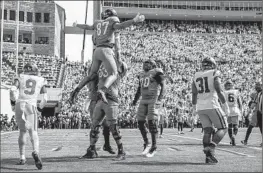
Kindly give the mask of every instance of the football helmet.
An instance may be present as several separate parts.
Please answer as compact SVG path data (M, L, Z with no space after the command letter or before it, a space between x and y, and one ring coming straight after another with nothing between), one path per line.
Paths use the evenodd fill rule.
M262 90L262 84L259 82L258 81L255 85L255 89L258 93L259 92Z
M213 60L215 59L211 57L207 57L203 59L201 63L202 65L203 70L206 70L215 69L217 65L215 60Z
M148 71L152 69L156 68L156 66L157 66L155 61L150 59L149 59L145 61L144 60L143 67L144 71Z
M106 9L103 13L102 11L101 17L103 20L108 19L106 18L114 16L118 17L117 14L116 10L115 10L111 8L108 9Z
M224 86L226 91L227 90L233 89L234 85L233 84L229 79L228 82L227 80Z
M31 63L27 63L24 67L24 72L25 74L38 75L38 71L39 73L38 68L36 65Z

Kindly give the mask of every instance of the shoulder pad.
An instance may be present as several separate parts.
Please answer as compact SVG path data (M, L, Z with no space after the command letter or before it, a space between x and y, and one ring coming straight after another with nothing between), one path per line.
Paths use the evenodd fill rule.
M218 70L214 70L213 75L215 77L221 77L221 72Z
M118 17L114 16L108 18L105 20L113 21L113 23L120 23L120 21Z
M156 68L155 71L157 73L162 73L163 75L163 70L160 68Z

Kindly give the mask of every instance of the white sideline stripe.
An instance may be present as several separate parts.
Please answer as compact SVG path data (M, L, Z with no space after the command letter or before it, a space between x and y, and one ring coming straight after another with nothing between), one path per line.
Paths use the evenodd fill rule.
M251 155L246 154L233 151L225 149L219 148L215 149L217 150L226 151L227 152L238 155L250 157L256 157Z
M1 132L1 136L2 135L13 133L17 132L19 131L12 131L10 132Z
M174 136L188 139L192 139L200 141L202 141L202 139L195 138L191 137L187 137L178 135L165 135L168 136ZM250 146L244 147L246 146L242 146L240 147L247 148L248 148L262 151L262 148L258 147L260 148L252 147L248 147ZM229 143L221 142L221 144L229 145Z

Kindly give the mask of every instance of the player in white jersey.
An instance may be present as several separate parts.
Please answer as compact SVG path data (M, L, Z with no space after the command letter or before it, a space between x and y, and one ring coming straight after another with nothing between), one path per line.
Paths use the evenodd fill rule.
M158 114L158 124L160 128L160 131L159 138L163 138L163 137L162 133L163 135L164 121L164 117L168 116L167 115L167 113L164 102L160 108L159 107Z
M227 118L228 124L228 133L231 140L230 145L231 143L233 147L234 146L236 145L235 140L235 136L237 135L238 131L239 117L241 117L242 111L243 109L240 96L239 95L239 91L235 89L232 82L228 80L225 84L225 97L227 101L230 111L230 113L228 119Z
M205 162L211 164L215 164L219 161L215 157L215 148L225 135L227 131L227 124L226 115L229 116L229 108L226 101L225 97L221 88L220 72L214 68L216 68L216 61L212 58L205 58L202 62L202 71L196 72L193 79L192 88L192 101L194 114L198 113L200 119L204 130L203 142L204 152L206 156ZM213 132L213 125L217 128L217 132ZM221 102L224 109L224 112L222 109L219 102L219 98Z
M20 74L20 75L14 82L14 88L10 90L10 96L15 96L15 89L19 91L18 98L12 97L10 98L13 105L15 105L15 111L16 121L18 125L19 131L19 136L18 141L19 145L20 157L19 165L24 165L26 162L25 154L26 136L27 130L28 130L31 140L33 146L33 150L32 155L35 161L35 164L38 169L42 169L42 163L41 159L39 155L39 140L37 130L38 119L37 108L40 112L43 109L47 101L47 94L45 86L46 80L42 77L37 76L38 70L37 66L30 63L27 63L24 67L24 74ZM41 94L41 102L37 106L37 99L39 94Z

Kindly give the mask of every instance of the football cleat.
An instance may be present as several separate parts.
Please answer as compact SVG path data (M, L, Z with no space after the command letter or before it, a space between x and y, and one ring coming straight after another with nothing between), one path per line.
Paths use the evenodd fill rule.
M142 154L142 155L146 155L149 151L151 147L150 146L149 144L144 144L144 148Z
M246 140L242 140L241 143L245 145L247 145L247 141Z
M217 159L213 156L214 157L208 156L207 155L205 162L205 163L210 164L217 164L218 163Z
M149 151L146 155L146 157L152 157L156 154L157 150L156 152L157 147L156 146L152 146Z
M232 146L236 146L235 138L236 137L232 136L231 141Z
M205 147L203 151L205 153L206 157L206 164L207 162L210 163L218 163L218 161L215 157L215 152L214 147L208 146L209 147Z
M163 135L159 135L159 138L163 138Z
M117 157L113 159L115 161L119 161L127 159L126 158L126 153L124 152L120 152L122 153L118 153Z
M18 163L15 165L25 165L26 163L26 159L20 159Z
M40 158L38 153L34 151L33 153L32 151L32 156L35 161L35 164L39 171L40 170L42 169L42 163L41 158Z
M87 150L86 154L80 157L80 159L91 159L99 157L98 156L96 149L91 149L91 148L90 146Z
M107 151L111 154L115 154L115 153L111 146L108 146L104 145L103 148L104 151Z

